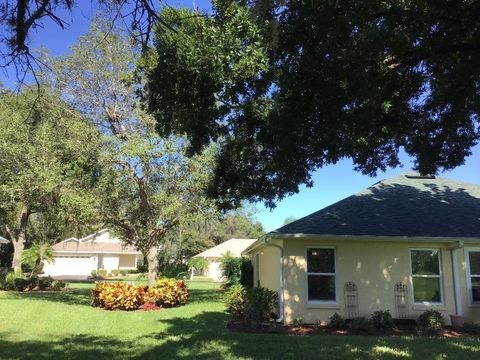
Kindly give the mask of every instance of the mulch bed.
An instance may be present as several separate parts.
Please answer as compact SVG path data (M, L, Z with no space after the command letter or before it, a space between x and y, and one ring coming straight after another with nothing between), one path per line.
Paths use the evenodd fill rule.
M397 324L392 331L380 333L355 332L350 330L339 330L330 328L325 325L319 325L307 324L299 326L278 324L263 324L257 327L250 326L240 321L232 321L227 324L227 328L233 332L255 333L264 334L284 334L290 336L311 336L332 335L336 335L340 336L345 335L360 335L383 336L429 336L455 338L466 336L464 333L448 328L436 331L430 331L427 333L419 333L417 328L411 324Z

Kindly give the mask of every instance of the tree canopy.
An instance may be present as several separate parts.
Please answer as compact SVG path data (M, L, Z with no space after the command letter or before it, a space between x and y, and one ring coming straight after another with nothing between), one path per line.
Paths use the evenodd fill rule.
M175 229L191 216L211 212L213 204L204 197L206 184L210 180L213 159L211 149L192 157L185 156L186 139L176 136L160 137L155 131L153 118L143 111L135 94L139 86L133 79L134 64L138 57L139 50L129 42L128 36L117 28L113 28L104 20L97 18L92 25L91 31L82 37L72 49L73 54L48 60L52 69L51 82L67 101L85 117L86 121L101 131L102 157L103 168L98 184L99 214L104 223L111 227L124 241L133 245L141 251L148 263L149 279L151 284L158 278L159 254L166 252L167 239L175 233Z
M97 145L98 133L83 122L79 114L50 91L46 91L47 87L40 94L27 88L21 95L6 93L0 95L0 186L0 230L13 244L15 250L12 267L19 271L24 245L34 240L46 242L58 241L67 229L73 233L91 221L95 214L95 197L91 190L97 173L98 146Z
M403 149L414 158L415 168L423 174L432 174L461 165L479 139L479 99L480 39L478 32L480 4L470 1L390 1L370 0L358 2L346 1L238 1L216 0L211 14L203 15L185 10L179 18L171 9L164 9L160 15L173 29L158 28L155 37L155 54L151 56L145 95L149 110L155 117L159 134L184 133L189 136L192 152L199 152L212 141L219 143L215 175L209 193L227 208L236 206L243 200L263 200L271 207L277 199L297 191L300 184L312 185L311 175L314 169L351 157L356 170L369 175L400 164L399 152Z

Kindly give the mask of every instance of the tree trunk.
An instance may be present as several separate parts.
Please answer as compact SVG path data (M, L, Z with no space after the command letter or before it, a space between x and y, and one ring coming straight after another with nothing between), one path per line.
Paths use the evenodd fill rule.
M148 270L148 282L149 286L151 286L155 284L156 280L158 280L158 254L159 250L158 246L153 246L149 248L147 256Z
M14 272L21 272L21 261L23 252L25 245L25 238L20 236L16 239L12 239L13 247L14 247L14 251L12 263L12 268Z
M29 213L27 206L23 206L20 214L19 215L19 221L18 236L15 238L12 237L11 239L14 249L12 264L12 268L14 272L21 272L21 263L23 251L25 246L27 229Z

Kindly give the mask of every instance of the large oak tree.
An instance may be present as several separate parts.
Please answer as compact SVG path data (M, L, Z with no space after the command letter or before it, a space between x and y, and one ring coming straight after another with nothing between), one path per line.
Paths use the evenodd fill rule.
M311 174L315 169L350 157L358 171L372 175L389 167L399 165L399 151L403 149L414 158L416 169L426 175L461 165L479 139L480 23L480 4L475 1L403 1L397 0L335 1L236 1L216 0L212 15L204 16L186 11L181 14L166 8L161 15L175 30L159 28L156 34L155 51L147 85L146 98L149 109L157 121L157 130L163 135L179 132L188 134L192 152L199 152L212 141L220 143L211 195L226 207L237 206L243 199L264 201L273 206L276 199L297 191L300 184L312 185Z
M90 222L95 216L95 198L91 193L98 167L96 160L98 156L97 147L98 132L84 123L79 114L53 94L45 89L40 93L27 89L19 96L6 92L0 95L0 185L0 234L11 241L14 248L12 267L16 272L21 269L22 253L27 242L46 237L50 241L59 240L67 226L71 231ZM49 227L44 231L40 226Z

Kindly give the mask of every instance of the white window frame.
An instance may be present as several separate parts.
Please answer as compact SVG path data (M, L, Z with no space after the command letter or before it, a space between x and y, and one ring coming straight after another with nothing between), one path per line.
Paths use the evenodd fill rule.
M410 264L410 281L412 290L411 294L412 303L415 305L427 305L425 306L433 305L437 306L440 305L444 305L444 299L443 278L442 263L443 265L442 258L442 252L441 248L409 248ZM413 275L412 256L412 251L438 251L438 261L439 275ZM440 302L420 301L415 301L414 287L413 280L414 277L419 278L439 278L440 294Z
M470 264L469 253L472 252L480 252L480 247L469 247L464 249L464 254L466 266L466 280L468 296L469 305L472 307L480 307L480 302L473 302L472 287L471 278L476 277L480 278L480 275L472 275L471 273Z
M306 287L305 285L307 304L338 304L338 294L337 277L338 279L337 272L337 258L336 260L337 254L336 247L332 246L308 246L305 250L305 261L306 283ZM335 299L333 300L310 300L309 298L308 279L309 275L332 276L334 277L334 281ZM333 249L334 253L334 265L335 273L326 273L308 272L308 249Z

